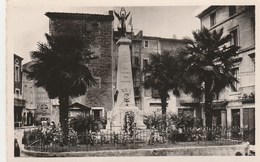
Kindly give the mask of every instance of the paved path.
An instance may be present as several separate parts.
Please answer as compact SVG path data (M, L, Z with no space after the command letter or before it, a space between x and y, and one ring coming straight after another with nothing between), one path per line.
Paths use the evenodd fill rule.
M24 148L24 145L22 143L23 132L26 131L31 130L29 129L33 129L36 127L24 127L20 128L16 128L14 131L14 138L16 138L18 142L20 148ZM29 157L29 156L22 153L19 155L22 157Z

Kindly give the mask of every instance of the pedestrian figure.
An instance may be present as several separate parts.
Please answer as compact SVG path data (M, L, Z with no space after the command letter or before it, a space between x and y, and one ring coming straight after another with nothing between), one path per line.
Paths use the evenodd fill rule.
M27 132L24 131L23 133L22 142L23 145L27 145Z
M16 138L14 140L14 156L16 157L20 157L20 148Z
M250 142L248 140L246 143L245 154L245 156L248 156L250 151Z

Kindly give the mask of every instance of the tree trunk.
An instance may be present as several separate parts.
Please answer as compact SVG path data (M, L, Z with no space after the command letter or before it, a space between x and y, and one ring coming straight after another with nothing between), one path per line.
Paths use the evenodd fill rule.
M63 134L63 141L66 146L68 143L69 128L68 127L68 107L69 97L67 96L63 97L65 96L60 96L59 99L59 105L60 103L59 110L60 110L59 113L59 119L61 126L61 127Z
M212 111L212 104L213 96L211 88L212 90L212 82L205 82L205 106L204 104L205 112L206 122L206 126L209 130L208 131L207 139L210 140L212 140L212 131L211 133L212 125L212 120L213 116Z
M167 97L164 95L160 95L162 107L162 127L164 132L166 129L167 122L166 121L166 116L167 102Z

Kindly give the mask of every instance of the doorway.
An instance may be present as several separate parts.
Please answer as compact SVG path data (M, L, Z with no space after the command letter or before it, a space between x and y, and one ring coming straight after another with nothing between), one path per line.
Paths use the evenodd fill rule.
M232 128L231 130L232 134L232 138L239 139L240 137L240 109L232 109L231 113L232 117L232 122L231 124Z
M244 134L244 140L248 140L251 144L255 144L255 108L246 108L244 109L243 110L243 122L244 130L243 128L244 132L243 132Z

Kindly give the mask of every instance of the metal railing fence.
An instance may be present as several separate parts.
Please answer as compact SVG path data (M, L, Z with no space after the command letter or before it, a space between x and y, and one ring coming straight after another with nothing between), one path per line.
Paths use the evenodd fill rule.
M192 128L187 129L179 130L169 130L165 132L159 131L155 129L149 129L141 130L137 129L130 133L126 133L122 131L118 132L93 132L77 133L73 131L70 131L67 144L64 144L64 140L62 134L56 130L42 132L44 131L37 129L30 131L24 132L24 136L22 141L25 146L25 149L29 150L45 152L59 152L82 151L112 150L124 149L153 148L185 147L191 147L227 145L234 145L241 144L245 140L242 133L247 130L240 128L223 128L219 129L197 128L199 129Z

